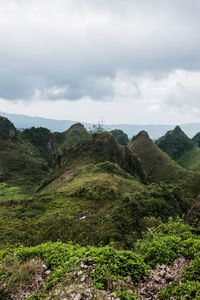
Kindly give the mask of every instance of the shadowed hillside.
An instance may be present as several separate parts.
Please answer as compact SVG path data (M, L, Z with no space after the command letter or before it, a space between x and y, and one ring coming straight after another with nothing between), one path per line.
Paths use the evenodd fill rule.
M193 139L192 140L183 132L179 126L177 126L174 130L167 132L163 137L159 138L156 142L157 145L173 159L177 161L180 165L187 169L196 171L200 171L200 148L196 145L195 140L197 140L198 139L198 135Z
M48 133L47 135L46 129L28 129L23 132L18 132L10 121L7 119L0 117L0 180L15 186L19 186L23 190L33 190L40 182L44 178L48 171L50 166L53 162L53 156L55 160L55 153L56 152L52 153L52 146L56 147L52 140L53 136L47 129Z

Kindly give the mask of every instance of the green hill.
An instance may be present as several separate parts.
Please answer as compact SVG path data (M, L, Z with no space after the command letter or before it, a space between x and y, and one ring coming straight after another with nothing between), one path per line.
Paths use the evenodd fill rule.
M56 142L60 151L61 151L64 149L68 149L81 143L81 141L85 141L90 136L89 134L82 124L78 123L73 125L69 128L69 129L61 133L59 132L55 132L54 135Z
M35 245L42 242L61 240L65 242L71 240L84 245L91 244L97 245L106 244L111 241L115 241L124 247L129 247L149 224L157 224L159 216L164 221L170 216L181 215L189 209L193 200L192 196L184 192L177 185L157 184L144 185L145 177L141 165L137 157L126 147L119 145L111 133L103 132L88 135L85 141L81 139L77 145L73 145L57 156L55 168L40 181L40 187L37 193L30 193L29 197L20 197L20 192L15 202L9 197L6 202L5 195L0 204L0 221L1 232L0 245L7 243L13 244L21 242L27 245ZM4 186L5 193L12 193L8 186Z
M9 120L2 117L0 117L0 181L7 183L14 186L18 186L24 191L28 190L33 191L34 189L48 173L49 169L53 162L53 156L55 159L55 155L50 151L53 143L51 140L52 136L49 131L47 136L46 129L28 129L23 132L18 132L13 125ZM35 140L34 142L33 135L33 131L35 135ZM42 143L42 139L46 139L44 143ZM35 142L37 139L37 143Z
M185 153L186 153L194 148L194 144L188 136L183 132L179 126L177 126L172 130L167 132L163 137L159 138L156 142L157 145L173 159L177 161L181 160Z
M156 142L157 145L173 159L176 161L182 166L187 169L195 171L200 171L200 149L199 147L195 145L195 143L194 139L191 140L180 128L178 125L174 130L167 132L163 137L159 138ZM197 136L195 139L199 138Z
M58 159L59 161L58 166L62 169L63 165L64 168L74 166L72 167L79 166L84 164L93 163L97 163L107 161L111 162L116 163L123 169L131 174L143 179L144 177L143 171L137 157L126 147L119 145L116 140L111 133L107 132L101 133L95 133L90 135L88 134L86 139L81 139L77 145L73 145L70 149L65 149Z
M199 239L197 229L184 224L180 219L174 222L170 219L187 213L199 192L200 174L183 168L155 144L144 130L134 137L128 147L120 145L112 133L106 132L95 133L87 132L81 124L76 124L63 133L52 134L48 129L35 127L20 132L5 118L0 119L0 250L0 294L3 299L58 299L82 296L88 291L91 299L109 299L115 292L115 298L125 299L152 298L156 295L162 299L191 296L187 299L199 299ZM180 141L187 140L187 154L200 149L191 142L192 146L185 135L177 127L172 135L181 136ZM155 283L156 288L150 290L149 286ZM180 147L179 158L184 157ZM164 264L162 271L158 264ZM158 288L158 278L162 285ZM37 278L42 278L39 284ZM181 277L181 282L175 280ZM191 265L187 266L191 258ZM154 271L148 273L149 268ZM137 241L143 236L143 240ZM197 153L196 158L199 163Z
M186 173L184 169L182 168L165 153L150 139L146 131L141 131L137 136L133 137L131 144L129 145L129 149L136 155L138 156L141 162L142 166L146 173L149 180L152 181L164 181L173 182L178 180L182 178Z
M120 144L125 146L128 145L129 141L127 134L123 132L124 131L117 129L112 130L110 131L116 139L118 142Z
M132 142L129 146L129 149L134 152L135 156L136 154L140 160L142 166L147 176L147 180L151 182L162 182L160 181L171 183L180 186L185 193L190 192L195 198L199 194L200 174L192 170L187 170L181 166L168 155L164 152L151 140L146 132L142 130L137 136L133 137ZM195 147L190 151L194 151L196 149ZM200 161L199 157L198 164Z

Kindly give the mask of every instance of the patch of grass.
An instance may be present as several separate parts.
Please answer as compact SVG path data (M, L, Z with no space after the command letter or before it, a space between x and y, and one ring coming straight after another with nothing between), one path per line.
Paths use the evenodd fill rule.
M3 290L2 295L3 299L7 299L8 295L14 294L21 284L25 286L30 284L34 275L35 275L38 270L38 266L36 265L34 260L30 260L22 263L17 257L9 256L5 258L4 258L2 263L0 267L0 285L4 283L5 287Z
M24 198L24 195L20 189L20 188L8 185L9 184L4 183L0 183L0 206L2 202L3 203L4 203L8 201L18 201Z
M142 132L135 137L131 144L129 144L129 149L139 157L143 168L147 175L148 180L160 182L160 181L171 182L177 181L176 183L185 176L187 172L182 168L165 153L150 139L147 133Z
M200 171L200 149L199 147L195 147L188 151L178 160L178 163L185 168L189 170L198 171Z

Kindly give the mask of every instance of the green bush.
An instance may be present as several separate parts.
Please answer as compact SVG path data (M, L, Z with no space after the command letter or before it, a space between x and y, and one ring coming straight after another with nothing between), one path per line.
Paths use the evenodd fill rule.
M122 300L138 300L139 298L134 294L129 293L126 291L119 291L116 293L118 297Z
M158 295L160 300L167 300L172 298L173 296L173 299L180 299L195 300L199 300L200 298L200 282L198 281L188 281L188 282L177 285L175 281L173 284L168 285L161 290Z

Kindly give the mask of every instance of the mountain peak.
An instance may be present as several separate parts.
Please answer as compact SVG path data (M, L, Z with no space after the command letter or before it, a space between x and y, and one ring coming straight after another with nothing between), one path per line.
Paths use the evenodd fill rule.
M178 135L182 135L188 138L187 136L181 128L181 127L177 125L172 131L171 133Z
M138 139L139 138L143 137L144 138L150 139L149 135L148 134L145 130L140 131L136 136L133 136L132 141L132 142Z
M76 124L71 125L69 129L66 131L70 132L69 131L77 130L81 130L86 131L86 130L83 124L79 123L74 123Z

